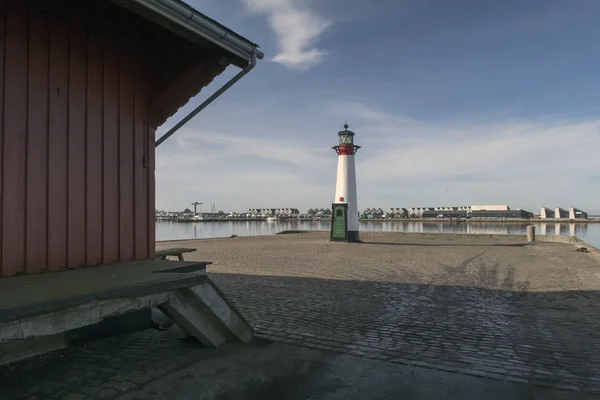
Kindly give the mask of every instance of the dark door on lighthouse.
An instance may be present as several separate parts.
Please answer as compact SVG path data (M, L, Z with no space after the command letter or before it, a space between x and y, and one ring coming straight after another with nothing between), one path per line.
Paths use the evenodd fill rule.
M331 236L331 240L343 241L348 239L347 218L347 214L348 204L335 204L335 202L332 206L332 215Z

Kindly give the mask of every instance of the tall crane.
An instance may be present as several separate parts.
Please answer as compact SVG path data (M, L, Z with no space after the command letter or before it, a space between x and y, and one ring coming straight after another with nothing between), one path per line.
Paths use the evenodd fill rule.
M194 216L198 215L197 214L197 207L198 205L202 206L203 203L201 202L195 202L191 204L194 206ZM202 212L201 206L200 208L200 212Z

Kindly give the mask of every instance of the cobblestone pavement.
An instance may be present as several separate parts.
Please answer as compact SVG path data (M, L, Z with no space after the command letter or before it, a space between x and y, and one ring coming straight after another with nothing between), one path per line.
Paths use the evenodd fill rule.
M600 394L600 324L598 320L600 297L597 293L578 292L529 294L471 288L427 285L404 285L349 281L332 281L304 278L289 278L245 275L213 274L213 278L255 327L257 336L266 339L320 349L337 351L410 365L497 379Z
M524 246L509 239L420 239L412 243L388 243L386 235L363 235L373 243L364 245L330 244L320 235L295 235L285 238L244 238L182 242L177 245L199 248L192 258L213 261L208 273L254 326L258 338L451 372L600 395L600 263L566 244L543 244ZM62 356L0 369L0 400L20 399L108 399L190 365L210 349L182 344L162 332L150 330L93 343L64 352Z
M174 339L165 332L152 329L128 334L91 343L84 347L76 347L59 353L6 367L0 367L0 400L22 400L76 400L109 399L132 389L149 383L169 373L184 368L198 360L208 350L199 345L187 345Z
M252 323L259 337L287 343L338 351L401 363L497 379L600 394L600 291L600 265L596 259L583 257L570 245L549 243L526 247L509 239L460 238L408 241L400 244L387 242L394 235L373 234L362 236L370 245L331 245L318 235L273 240L249 239L231 247L231 240L185 242L199 248L196 257L215 261L209 270L213 279Z

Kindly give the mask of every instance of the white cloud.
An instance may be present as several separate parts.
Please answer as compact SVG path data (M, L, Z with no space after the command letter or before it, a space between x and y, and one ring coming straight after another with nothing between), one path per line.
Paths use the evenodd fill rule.
M599 195L597 185L592 181L597 165L597 150L600 146L600 120L574 121L538 120L473 122L465 121L428 122L415 120L358 104L347 104L333 107L333 112L352 110L358 127L354 129L357 141L364 145L357 159L357 174L364 187L361 204L391 206L390 200L383 202L379 199L396 197L395 205L407 206L429 204L436 205L449 204L498 203L533 209L546 205L577 206L597 210L593 200Z
M331 120L339 114L352 115L351 128L356 134L356 142L364 147L357 154L357 170L359 193L359 207L375 207L496 203L536 210L542 206L575 206L591 212L599 212L595 201L600 195L597 150L600 146L600 120L574 121L552 120L488 121L423 121L355 103L332 108L322 107L323 112L312 115L314 126L331 126ZM268 127L278 132L277 136L266 137L261 125L250 124L241 131L182 130L158 149L157 156L157 207L168 209L182 209L193 201L214 202L225 211L241 211L251 207L284 206L301 208L324 207L332 201L335 185L336 155L330 148L337 135L334 131L313 136L298 133L298 127L280 122ZM257 114L256 119L268 123L269 109Z
M312 45L331 23L331 22L314 11L294 0L244 0L249 11L267 16L270 27L277 37L278 53L272 60L292 68L307 69L321 62L327 53Z
M206 202L214 201L220 209L227 211L240 211L255 207L292 207L312 201L313 207L331 201L333 190L328 183L323 183L322 172L327 171L335 180L335 153L327 147L321 148L291 140L262 138L221 132L192 130L180 131L177 137L158 151L156 171L157 185L157 207L167 209L180 210L196 199Z

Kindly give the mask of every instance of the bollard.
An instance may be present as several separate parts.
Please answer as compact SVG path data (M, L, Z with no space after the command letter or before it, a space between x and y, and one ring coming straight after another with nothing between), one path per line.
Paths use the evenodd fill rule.
M527 242L535 242L535 226L531 225L529 226L527 226Z

